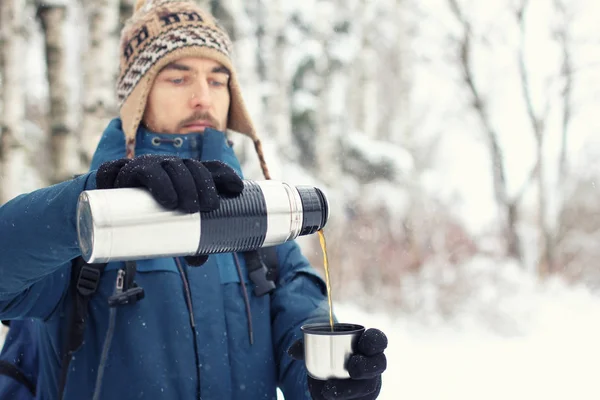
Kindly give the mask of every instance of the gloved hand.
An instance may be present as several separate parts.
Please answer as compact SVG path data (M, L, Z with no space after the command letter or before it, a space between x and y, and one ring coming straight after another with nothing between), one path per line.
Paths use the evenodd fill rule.
M189 213L213 211L219 207L220 200L219 196L235 197L243 191L243 181L232 168L219 161L210 161L202 162L192 159L184 159L172 156L154 155L143 155L130 159L121 159L105 162L99 166L96 176L96 185L98 189L142 187L148 189L156 201L165 208ZM207 254L185 257L188 264L196 266L204 264L208 258Z
M307 376L309 391L314 400L346 399L367 400L376 399L380 392L382 383L381 375L387 367L387 361L384 352L388 343L387 337L382 331L372 328L365 331L358 340L356 353L349 358L347 368L351 379L331 379L324 381ZM303 340L301 339L292 344L287 353L296 360L304 360L304 349Z

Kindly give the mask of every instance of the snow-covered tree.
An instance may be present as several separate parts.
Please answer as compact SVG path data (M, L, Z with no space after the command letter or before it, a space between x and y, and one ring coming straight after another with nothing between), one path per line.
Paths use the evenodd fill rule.
M83 5L83 18L87 23L86 41L83 46L81 57L83 68L83 81L81 92L83 108L81 116L80 143L81 154L85 165L89 164L97 143L109 120L117 114L117 108L115 94L115 83L118 71L119 43L120 31L119 27L120 7L124 2L119 0L84 0ZM123 17L129 18L131 14Z
M24 143L25 107L25 95L22 83L26 77L26 72L23 68L23 51L26 41L25 16L24 18L25 0L5 0L0 3L0 35L2 58L2 123L0 141L0 203L7 201L23 191L22 173L32 161Z
M49 101L48 114L49 134L48 138L50 159L51 163L50 174L47 178L51 183L56 183L69 178L79 170L77 155L77 141L74 135L74 128L69 116L69 88L67 84L67 72L66 66L67 48L67 40L65 32L65 25L68 3L64 0L39 0L37 6L37 15L41 24L44 40Z

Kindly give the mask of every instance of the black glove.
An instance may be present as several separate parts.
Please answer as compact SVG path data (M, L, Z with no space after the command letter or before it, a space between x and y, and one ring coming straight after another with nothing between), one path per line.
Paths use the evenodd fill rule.
M367 329L358 340L356 353L351 356L346 365L351 379L332 379L324 381L307 376L309 390L313 400L347 399L366 400L372 400L377 398L380 392L382 383L381 375L387 367L386 355L382 352L386 349L388 342L387 337L382 331L375 329ZM296 360L304 360L304 349L303 340L301 339L292 344L287 353Z
M219 161L210 161L202 162L192 159L184 159L172 156L152 155L143 155L132 159L120 159L103 163L98 169L96 176L96 185L98 189L141 187L148 189L156 201L165 208L189 213L213 211L219 207L220 200L219 196L235 197L243 191L243 181L232 168ZM201 265L208 259L208 255L198 255L185 257L188 264L196 266Z

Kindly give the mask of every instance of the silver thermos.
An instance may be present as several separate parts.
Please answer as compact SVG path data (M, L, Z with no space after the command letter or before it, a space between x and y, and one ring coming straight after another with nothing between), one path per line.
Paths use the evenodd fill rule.
M235 198L221 198L220 207L215 211L190 214L165 209L156 202L147 190L139 188L92 190L81 192L77 209L77 229L79 244L83 258L89 263L99 263L167 257L246 251L283 243L302 235L312 234L325 226L329 216L328 200L320 189L309 186L292 186L286 183L271 180L259 181L245 180L243 192Z

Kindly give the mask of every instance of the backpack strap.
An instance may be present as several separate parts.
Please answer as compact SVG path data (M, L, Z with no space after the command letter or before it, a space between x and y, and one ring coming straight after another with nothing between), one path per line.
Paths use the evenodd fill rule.
M279 261L277 253L277 246L270 246L259 249L259 253L263 261L267 268L267 279L275 283L277 283L279 276Z
M87 264L82 257L78 257L72 262L71 281L71 288L73 288L73 307L68 325L67 340L64 347L59 384L59 399L62 399L66 383L69 365L73 355L81 346L83 342L89 300L96 292L100 283L101 276L107 264ZM275 246L262 248L258 251L243 252L250 278L255 285L255 295L261 296L273 291L278 277L278 259ZM136 271L136 262L127 262L126 266L128 281L125 286L128 287L121 296L112 296L109 300L109 306L113 307L124 304L134 303L144 298L144 290L133 281Z
M63 354L59 384L59 399L62 399L68 373L68 368L73 355L82 345L84 336L85 324L88 312L88 304L91 297L97 290L100 282L101 276L107 264L88 264L82 257L78 257L72 262L71 280L71 284L73 299L73 306L69 321L66 342L63 348Z
M145 297L145 293L143 288L138 286L134 279L137 269L137 265L135 261L126 261L124 270L125 274L125 278L123 282L123 286L121 291L110 296L108 300L109 307L116 307L129 304L134 304Z
M250 280L252 281L255 286L254 291L255 295L259 297L271 292L275 289L278 275L278 260L275 246L261 248L257 251L248 251L243 253L248 271Z
M9 362L4 360L0 360L0 375L4 375L9 377L13 379L21 384L26 387L33 397L37 396L36 395L36 387L34 383L15 365Z

